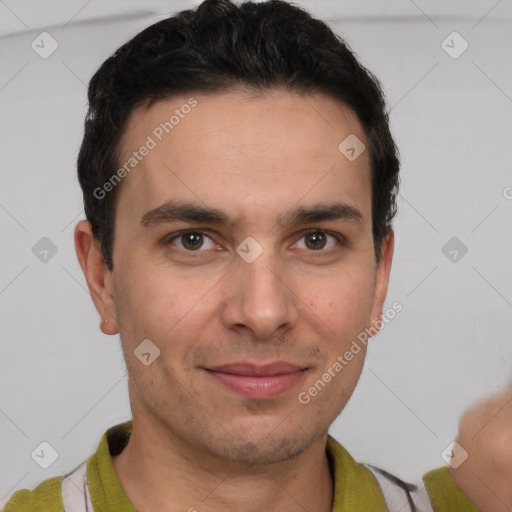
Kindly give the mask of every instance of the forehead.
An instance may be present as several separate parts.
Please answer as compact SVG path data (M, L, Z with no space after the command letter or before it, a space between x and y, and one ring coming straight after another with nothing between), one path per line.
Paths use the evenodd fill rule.
M234 91L220 94L191 94L178 96L156 102L150 107L139 107L131 114L121 145L121 165L131 159L134 165L123 180L118 203L127 205L139 218L148 210L170 199L187 199L223 209L231 207L237 216L250 215L253 206L261 213L279 212L297 202L310 203L327 200L341 200L362 210L364 217L370 216L371 188L370 159L366 150L356 160L350 160L340 149L347 137L367 146L365 134L355 114L340 102L325 95L302 96L284 91L273 91L258 96L246 92Z

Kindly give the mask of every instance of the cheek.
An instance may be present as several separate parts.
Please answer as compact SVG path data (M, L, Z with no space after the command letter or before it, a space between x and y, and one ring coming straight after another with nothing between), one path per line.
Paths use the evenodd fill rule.
M318 281L318 285L312 286L315 280L306 279L304 283L304 290L308 290L309 299L304 302L310 310L315 315L337 334L347 334L352 331L366 327L370 320L373 302L373 283L366 277L352 273L345 272Z
M154 272L142 271L132 272L123 274L123 279L118 281L115 288L117 314L120 322L120 329L124 338L129 337L134 342L140 338L150 338L160 339L164 333L169 331L186 312L186 302L176 285L176 280L167 279L163 276ZM133 268L137 268L134 264Z
M217 311L213 302L215 293L214 286L219 276L180 276L167 270L146 268L136 273L132 271L121 284L116 302L117 311L123 343L128 353L132 351L145 339L149 339L157 345L163 355L172 349L172 358L166 357L175 368L181 365L186 355L202 337L206 327L210 325Z

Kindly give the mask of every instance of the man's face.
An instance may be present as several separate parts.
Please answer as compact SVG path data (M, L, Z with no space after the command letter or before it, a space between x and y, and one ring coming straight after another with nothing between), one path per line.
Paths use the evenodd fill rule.
M367 150L351 162L337 147L351 133L366 144L365 134L355 116L346 107L324 95L302 97L277 90L260 98L237 92L214 95L193 94L157 102L150 109L138 108L133 113L122 141L123 159L147 143L149 135L157 144L121 182L115 218L112 284L116 317L126 358L134 423L150 425L170 437L227 460L252 463L284 460L298 454L322 436L346 404L360 376L365 354L364 348L304 406L298 399L344 354L358 334L379 318L386 291L391 250L377 266L372 239L370 158ZM178 209L161 207L167 203L219 210L227 217L227 223L204 217L200 220L175 219ZM166 134L157 139L155 129L193 96L198 103ZM143 340L150 340L161 352L147 367L134 353ZM328 208L342 204L330 217L293 217L300 210ZM151 360L156 353L152 347L142 359Z

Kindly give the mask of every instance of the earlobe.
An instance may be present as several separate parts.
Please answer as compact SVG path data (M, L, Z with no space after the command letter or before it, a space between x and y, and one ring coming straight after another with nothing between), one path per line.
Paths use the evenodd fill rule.
M101 319L100 328L103 333L111 335L119 333L117 322L111 272L108 269L100 250L99 245L92 232L90 222L83 220L76 225L74 233L75 247L78 260L86 279L90 295Z
M106 317L101 319L100 322L100 329L104 334L109 335L114 335L118 333L117 320L113 317L108 316Z

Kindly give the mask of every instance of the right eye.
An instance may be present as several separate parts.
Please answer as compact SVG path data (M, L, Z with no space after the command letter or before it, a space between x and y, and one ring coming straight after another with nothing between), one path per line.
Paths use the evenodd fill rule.
M175 246L185 252L191 253L192 252L205 252L198 249L204 248L205 242L207 246L206 249L213 249L219 246L212 238L201 231L195 230L190 230L188 231L182 231L173 235L168 239L167 243L174 246L174 242L178 242Z

